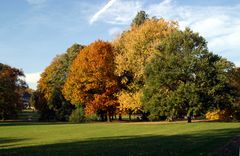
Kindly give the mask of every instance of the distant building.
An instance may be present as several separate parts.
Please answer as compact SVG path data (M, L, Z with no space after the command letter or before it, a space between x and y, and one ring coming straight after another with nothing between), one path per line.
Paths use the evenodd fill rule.
M30 104L30 100L31 94L27 92L25 92L22 96L23 105L24 109L30 109L31 108Z

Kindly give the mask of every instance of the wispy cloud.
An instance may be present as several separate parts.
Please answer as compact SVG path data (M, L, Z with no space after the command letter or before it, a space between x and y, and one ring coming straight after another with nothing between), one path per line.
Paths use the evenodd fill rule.
M93 23L99 21L112 24L114 26L109 31L110 36L116 32L115 26L120 24L123 25L129 25L136 14L138 10L144 10L151 16L162 17L166 19L178 21L181 29L185 28L186 26L189 27L207 39L208 43L209 49L214 52L233 61L239 66L240 54L239 50L240 48L240 14L238 13L240 9L240 5L230 6L203 6L185 5L181 5L175 0L164 0L160 2L154 3L150 3L146 0L115 0L108 3L109 4L111 2L111 5L106 6L95 14L91 19L89 23Z
M188 6L184 5L180 6L173 1L167 0L168 3L156 5L154 4L146 8L150 15L178 21L181 28L185 28L187 26L194 30L207 39L209 49L214 52L220 54L220 55L229 59L237 64L237 62L240 58L240 52L239 54L240 44L239 45L240 37L240 14L236 12L240 9L240 5L232 6L206 6L202 7L198 6Z
M102 14L116 2L118 0L110 0L106 5L97 12L96 12L92 18L90 20L90 24L91 24L98 20L99 16Z
M136 15L137 11L141 10L142 6L143 3L141 1L137 0L110 0L106 5L92 16L89 21L90 24L93 24L94 22L101 21L112 24L119 24L124 25L129 23L135 15Z

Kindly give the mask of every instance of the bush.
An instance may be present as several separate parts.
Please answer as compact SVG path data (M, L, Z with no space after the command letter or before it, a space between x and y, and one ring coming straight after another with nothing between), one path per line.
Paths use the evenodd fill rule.
M69 118L69 121L75 123L81 123L86 121L84 110L81 106L78 106L71 114Z
M214 110L207 112L205 116L206 116L206 119L213 120L229 120L231 117L231 111L227 110L223 110L218 109Z
M90 114L92 115L87 115L86 117L86 121L89 121L87 122L92 121L97 121L98 119L98 118L97 114Z

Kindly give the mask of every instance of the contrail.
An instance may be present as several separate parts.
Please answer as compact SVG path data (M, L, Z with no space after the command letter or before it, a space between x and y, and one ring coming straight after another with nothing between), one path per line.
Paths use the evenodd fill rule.
M117 1L118 0L110 0L104 7L94 14L94 15L90 20L90 24L92 24L98 20L99 16L103 13Z

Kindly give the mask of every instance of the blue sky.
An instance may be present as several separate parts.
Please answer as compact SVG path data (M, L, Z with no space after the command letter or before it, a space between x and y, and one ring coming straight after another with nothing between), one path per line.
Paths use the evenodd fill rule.
M23 69L26 76L26 80L31 87L35 88L39 75L57 54L61 54L74 43L78 43L86 45L98 39L108 40L112 39L123 30L128 28L132 19L139 10L145 10L149 15L178 21L181 28L188 26L199 33L207 39L210 50L232 61L238 66L240 66L240 0L203 0L199 1L187 0L0 0L0 62L19 68Z

